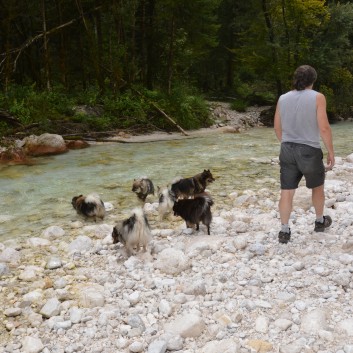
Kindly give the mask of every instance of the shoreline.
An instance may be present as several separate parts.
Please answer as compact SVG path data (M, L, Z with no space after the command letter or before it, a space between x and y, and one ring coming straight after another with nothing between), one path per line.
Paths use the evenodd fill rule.
M240 129L229 126L223 126L221 127L202 128L197 130L188 130L187 133L189 135L184 135L180 132L167 133L161 132L155 132L139 135L132 135L128 137L123 138L118 135L104 140L107 142L136 143L158 142L188 139L196 138L206 136L211 134L224 133L240 133Z

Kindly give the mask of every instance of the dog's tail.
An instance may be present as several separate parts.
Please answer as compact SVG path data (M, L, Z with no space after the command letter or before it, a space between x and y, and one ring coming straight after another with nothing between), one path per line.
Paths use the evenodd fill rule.
M174 179L173 180L171 183L172 185L177 183L178 182L182 179L183 179L183 178L179 176L180 177L177 177Z
M134 230L135 228L134 235L139 240L135 243L146 244L151 240L151 236L150 227L146 216L142 208L138 207L132 210L132 212L135 218L135 225Z
M202 193L195 195L195 198L203 198L208 205L208 206L212 206L214 203L214 202L211 196L208 192L203 192L205 193Z
M201 210L200 214L202 214L214 204L214 203L210 195L209 194L207 195L200 195L196 197L195 196L195 200L199 200L199 204L201 208Z
M161 218L163 218L167 213L171 211L176 200L176 196L175 196L174 192L167 188L165 188L161 191L159 191L159 201L158 210Z

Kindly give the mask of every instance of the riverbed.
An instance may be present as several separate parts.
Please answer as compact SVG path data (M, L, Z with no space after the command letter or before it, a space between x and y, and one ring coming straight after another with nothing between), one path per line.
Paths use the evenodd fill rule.
M78 218L71 204L72 196L97 192L105 202L111 203L115 209L111 212L117 217L122 216L140 203L131 189L133 179L146 175L154 182L155 189L169 185L176 177L189 177L210 168L216 180L209 189L216 202L216 207L227 208L227 201L224 196L234 192L241 193L246 189L256 190L262 188L279 189L278 178L279 169L277 162L279 145L272 128L258 127L238 133L225 133L220 130L199 137L165 141L137 143L130 144L122 143L107 143L93 145L87 149L71 151L61 155L37 158L34 165L0 166L0 240L20 237L37 236L46 227L56 223L64 226ZM343 122L332 125L336 155L343 157L353 152L352 132L353 122ZM157 193L148 197L147 202L158 202Z

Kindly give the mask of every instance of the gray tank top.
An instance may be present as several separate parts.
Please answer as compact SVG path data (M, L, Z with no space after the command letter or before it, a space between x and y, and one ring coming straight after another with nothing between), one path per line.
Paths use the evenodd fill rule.
M279 107L282 130L282 142L292 142L304 144L317 148L321 148L320 143L320 135L317 120L317 116L316 99L318 92L310 89L306 89L301 91L294 90L280 96L279 101Z

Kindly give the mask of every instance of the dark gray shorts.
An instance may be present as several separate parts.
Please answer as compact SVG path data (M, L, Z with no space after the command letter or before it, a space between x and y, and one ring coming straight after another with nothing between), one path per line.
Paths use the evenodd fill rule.
M280 175L281 189L289 190L298 188L299 183L303 176L305 177L307 187L311 189L323 185L325 178L325 168L323 162L323 153L321 148L315 148L308 145L289 142L285 142L281 144L279 160L280 160Z

